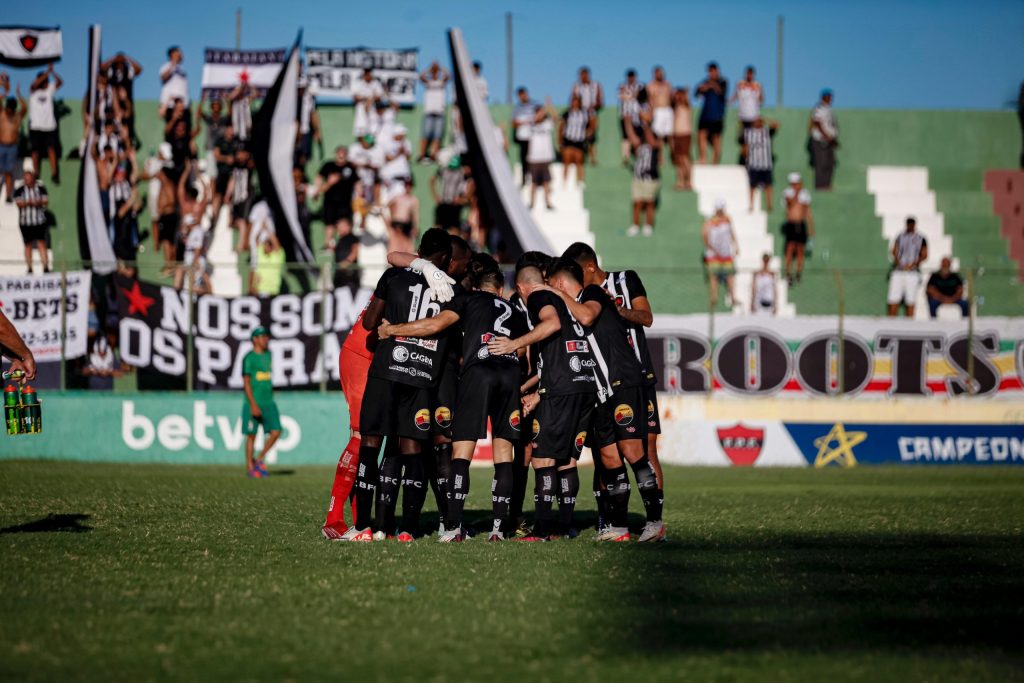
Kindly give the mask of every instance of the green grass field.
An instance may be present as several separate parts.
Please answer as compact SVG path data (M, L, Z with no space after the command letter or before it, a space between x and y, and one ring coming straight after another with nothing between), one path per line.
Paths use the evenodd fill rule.
M0 476L0 680L516 680L549 681L690 679L727 681L924 680L1005 681L1024 677L1024 468L866 468L854 470L741 470L668 468L666 509L671 541L659 547L595 545L590 530L574 542L488 544L478 539L453 547L425 540L409 545L328 543L318 533L333 468L304 468L263 481L247 481L236 467L3 462ZM481 522L489 510L487 470L475 469L471 501ZM581 521L593 522L593 502L581 494Z

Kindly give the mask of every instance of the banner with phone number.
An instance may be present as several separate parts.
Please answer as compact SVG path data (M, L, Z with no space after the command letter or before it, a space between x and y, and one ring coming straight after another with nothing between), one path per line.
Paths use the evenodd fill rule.
M38 362L55 361L60 360L62 349L61 333L62 327L62 312L61 308L62 278L60 273L18 276L0 276L0 308L13 324ZM66 345L64 352L66 358L77 358L86 354L87 344L89 294L91 283L91 271L73 271L67 273L66 306Z

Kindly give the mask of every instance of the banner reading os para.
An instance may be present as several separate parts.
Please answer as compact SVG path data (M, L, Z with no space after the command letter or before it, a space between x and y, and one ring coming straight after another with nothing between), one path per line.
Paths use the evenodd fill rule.
M33 354L37 362L60 361L62 350L61 332L62 324L66 326L66 344L64 352L66 358L77 358L85 355L87 346L88 310L91 275L90 271L73 271L67 273L64 322L61 308L62 276L58 273L35 275L0 277L0 308L11 321Z

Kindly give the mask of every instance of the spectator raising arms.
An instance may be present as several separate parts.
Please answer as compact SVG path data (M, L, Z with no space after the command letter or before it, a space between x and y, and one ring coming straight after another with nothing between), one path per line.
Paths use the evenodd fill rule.
M562 115L559 121L558 136L561 142L561 146L563 169L563 182L568 184L569 170L572 165L576 168L576 180L582 186L585 179L585 169L584 162L590 138L596 124L596 119L591 110L585 109L580 95L572 95L570 106Z
M671 143L672 161L676 168L677 178L675 189L680 190L688 190L692 189L691 181L692 167L691 147L692 143L692 111L687 88L683 87L675 90L673 94L673 109L674 119Z
M189 96L187 76L182 66L183 54L179 47L173 45L168 51L168 61L161 68L159 73L162 84L159 99L160 106L159 114L162 119L167 110L175 100L180 100L187 106L189 102Z
M932 319L936 317L939 306L947 304L958 306L963 317L969 317L969 303L964 297L964 289L962 277L951 269L951 260L948 256L941 260L940 269L931 275L927 284L926 291L930 315Z
M437 155L444 137L447 87L450 76L435 59L431 64L429 68L419 75L420 80L424 84L422 133L417 161L421 163L437 162Z
M49 161L51 172L51 180L55 185L59 185L58 147L57 124L54 105L55 92L62 86L63 80L54 72L52 62L45 71L40 72L30 86L29 107L29 137L34 171L37 176L41 175L40 157L45 154Z
M6 200L9 204L13 201L14 181L14 171L17 165L18 155L17 145L20 126L28 110L28 106L20 91L20 85L16 90L17 98L7 97L9 90L9 81L4 73L4 77L0 82L0 99L6 98L3 108L0 112L0 171L3 175L6 189Z
M712 163L719 164L721 156L721 136L724 126L727 90L727 81L721 76L716 62L710 62L707 66L707 77L697 86L696 95L704 100L698 124L698 163L707 163L707 146L710 139L713 149L713 156Z
M833 93L830 89L824 89L821 94L821 99L812 112L809 124L811 140L812 165L815 172L815 190L830 190L832 185L832 178L836 162L835 151L839 146L838 137L838 125L832 109Z
M600 84L592 80L589 68L585 66L579 69L579 79L572 89L570 97L579 97L582 109L590 115L592 128L586 140L591 165L597 165L596 144L599 120L598 115L603 106L603 92ZM579 178L582 182L582 174Z

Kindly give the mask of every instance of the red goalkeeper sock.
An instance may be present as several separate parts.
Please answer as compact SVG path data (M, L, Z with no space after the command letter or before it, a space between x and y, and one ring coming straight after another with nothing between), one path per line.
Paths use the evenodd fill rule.
M339 460L332 488L330 501L324 528L337 532L339 536L347 530L348 526L344 519L344 510L345 504L349 497L356 479L358 467L360 440L359 436L352 436L344 450Z

